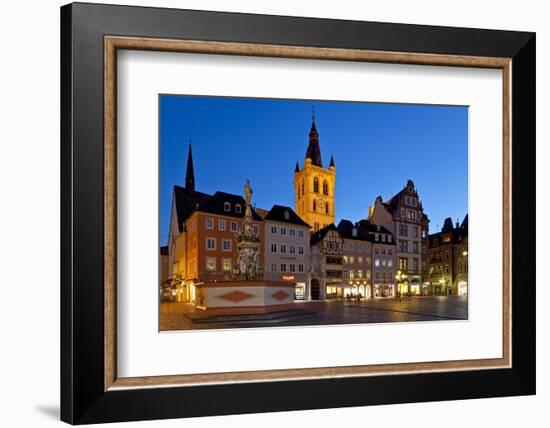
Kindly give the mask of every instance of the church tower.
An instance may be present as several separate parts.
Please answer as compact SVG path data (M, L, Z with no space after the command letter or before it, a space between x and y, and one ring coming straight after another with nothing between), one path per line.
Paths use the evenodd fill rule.
M314 232L334 222L335 202L334 194L335 186L336 170L334 160L331 155L330 165L328 169L323 167L319 142L319 135L316 127L314 114L313 114L308 146L303 167L301 169L297 161L294 174L295 202L295 211L305 222L309 224Z
M190 140L189 145L187 163L186 173L185 186L186 190L193 192L195 191L195 183L194 170L192 152L191 142Z

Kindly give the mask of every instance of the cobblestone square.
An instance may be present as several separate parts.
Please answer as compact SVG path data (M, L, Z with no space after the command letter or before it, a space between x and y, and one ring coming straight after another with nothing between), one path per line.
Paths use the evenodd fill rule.
M320 325L406 322L417 321L452 321L468 319L468 307L467 296L431 296L429 297L412 297L400 299L369 299L361 301L318 301L296 302L296 308L314 312L313 316L297 320L282 321L270 324L269 327ZM245 325L226 323L195 324L186 316L196 312L194 305L182 303L163 303L160 310L160 330L218 329L233 328L268 327L262 323L249 323Z

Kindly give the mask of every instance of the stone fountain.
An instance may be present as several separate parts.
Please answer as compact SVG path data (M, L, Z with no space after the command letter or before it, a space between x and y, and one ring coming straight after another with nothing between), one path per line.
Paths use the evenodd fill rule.
M235 315L264 314L294 309L294 292L295 284L284 281L271 281L263 280L263 270L260 258L260 249L262 244L259 232L254 230L251 202L253 191L250 183L247 179L244 188L244 194L246 203L242 226L236 237L236 246L238 253L234 268L232 280L207 282L196 285L197 291L196 307L204 311L205 315Z

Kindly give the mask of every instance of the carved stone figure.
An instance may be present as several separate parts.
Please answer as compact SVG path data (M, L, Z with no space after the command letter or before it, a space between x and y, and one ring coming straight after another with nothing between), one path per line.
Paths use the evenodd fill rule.
M236 275L238 279L251 280L261 278L260 260L259 262L260 239L258 233L254 231L252 220L252 215L251 200L253 192L248 178L245 183L244 192L246 205L242 228L237 235L237 248L238 250Z

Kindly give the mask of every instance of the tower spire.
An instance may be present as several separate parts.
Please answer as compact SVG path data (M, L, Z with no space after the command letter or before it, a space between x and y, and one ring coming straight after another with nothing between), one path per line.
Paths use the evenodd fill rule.
M312 107L312 124L311 129L309 135L309 144L306 153L305 157L311 159L312 164L318 166L322 167L322 161L320 149L319 144L319 136L318 132L316 128L314 107Z
M189 143L189 144L187 164L185 184L185 188L189 191L195 191L195 183L194 170L192 152L192 142L190 138Z

